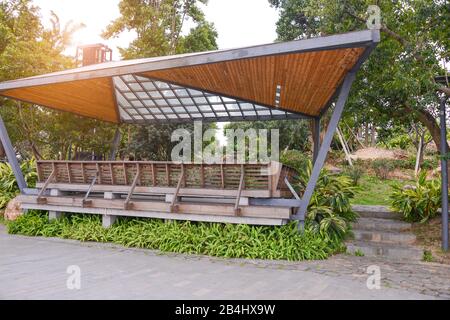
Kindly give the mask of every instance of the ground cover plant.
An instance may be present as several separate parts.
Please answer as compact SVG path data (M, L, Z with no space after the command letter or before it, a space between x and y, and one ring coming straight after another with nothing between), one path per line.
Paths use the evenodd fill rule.
M13 172L9 163L4 163L0 163L0 209L4 209L11 199L15 198L19 194L19 189ZM24 177L29 187L34 187L37 179L37 174L35 168L35 162L36 161L32 160L22 162L21 167Z
M352 209L351 200L354 195L354 189L352 180L347 175L341 175L333 174L324 168L320 174L315 190L308 208L307 219L315 230L323 234L338 240L343 240L347 235L351 228L351 222L356 221L357 215ZM298 171L298 180L297 189L301 195L306 188L312 169L312 164L309 160L307 166L302 170Z
M409 222L418 222L423 223L436 216L441 204L441 187L439 179L428 180L426 176L426 172L422 172L419 176L414 186L407 187L407 188L399 186L394 186L394 190L391 196L392 202L392 209L403 214L404 219Z
M303 260L318 260L325 259L336 253L345 251L343 244L337 239L315 231L311 224L307 223L304 232L298 233L297 225L293 222L285 226L271 227L209 223L181 222L166 222L156 219L122 218L109 229L103 229L100 216L78 215L68 215L59 220L48 221L48 214L44 212L32 211L13 222L7 222L8 233L32 236L57 237L82 241L108 242L130 247L153 249L168 252L205 255L230 258L269 259L296 261Z

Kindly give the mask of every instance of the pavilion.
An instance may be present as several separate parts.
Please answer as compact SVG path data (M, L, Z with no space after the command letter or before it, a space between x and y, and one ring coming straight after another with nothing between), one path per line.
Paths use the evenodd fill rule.
M297 119L311 119L314 123L314 167L305 192L300 198L289 183L292 170L279 164L229 166L222 164L214 166L149 162L123 162L113 160L106 162L37 161L39 181L36 189L29 189L25 182L4 124L0 118L0 137L17 180L22 196L23 208L49 210L55 218L63 212L102 214L105 227L110 225L116 216L141 216L168 219L260 224L282 224L292 219L303 221L310 201L357 72L381 39L379 30L366 30L356 32L235 49L105 63L0 83L0 96L58 110L113 123L147 124L154 123L218 122ZM319 138L321 118L333 106L332 115L322 142ZM277 173L272 177L260 173L261 169L273 169L274 165Z

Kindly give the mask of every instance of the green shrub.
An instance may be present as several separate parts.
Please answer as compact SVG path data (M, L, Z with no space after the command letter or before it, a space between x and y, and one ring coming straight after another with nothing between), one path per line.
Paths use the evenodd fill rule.
M415 168L416 162L416 158L417 157L413 156L406 159L392 160L391 160L393 163L395 167L403 169L409 169L414 170ZM424 159L421 166L421 169L430 170L434 169L435 168L439 165L438 161L436 157L434 157L430 159Z
M409 147L413 145L411 139L408 134L397 134L392 138L382 144L386 146L387 148L392 149L399 148L405 150Z
M373 161L371 165L373 170L374 170L375 174L379 179L386 180L389 176L389 174L395 167L394 163L388 159L377 159Z
M394 191L391 196L392 201L391 205L394 210L403 214L405 220L411 222L425 222L429 219L435 217L441 205L441 186L439 180L426 180L426 172L422 172L419 176L414 187L410 188L404 188L393 185Z
M431 251L425 250L423 253L422 261L427 262L433 262L434 259Z
M344 239L350 229L350 223L356 219L357 215L353 212L350 200L354 195L354 190L351 179L346 176L331 175L326 169L323 169L318 180L315 191L308 208L308 213L306 220L310 223L314 230L319 231L322 235L326 235L334 239ZM310 160L308 165L304 170L299 172L298 182L297 187L300 193L303 194L310 177L312 169L312 164Z
M9 201L18 195L19 189L13 172L11 167L9 163L0 163L0 209L5 208ZM34 160L28 160L30 161L25 161L21 164L21 168L24 175L25 180L29 187L34 187L36 183L37 178L37 174L35 169L36 165Z
M309 159L307 155L303 152L296 150L289 150L282 153L280 158L280 162L287 166L288 166L294 169L299 172L300 171L304 170L308 165Z
M345 170L345 174L349 176L352 181L353 185L356 186L358 185L360 180L364 174L365 172L364 168L363 167L358 165L354 165L353 167L349 167Z
M272 259L296 261L303 260L316 260L325 259L335 253L345 251L341 242L330 238L314 231L309 223L305 225L305 232L299 233L295 222L282 226L273 227L208 223L178 222L174 221L169 223L156 219L121 218L110 229L103 229L100 216L76 215L69 215L59 220L48 221L48 215L44 213L33 211L7 224L9 234L19 234L31 236L58 237L83 241L110 242L129 247L155 249L167 252L194 254L202 254L212 256L231 258Z

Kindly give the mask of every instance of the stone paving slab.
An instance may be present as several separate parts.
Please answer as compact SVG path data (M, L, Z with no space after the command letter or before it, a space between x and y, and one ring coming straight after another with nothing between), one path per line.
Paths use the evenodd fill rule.
M150 250L125 248L111 244L85 243L69 240L24 237L7 235L4 226L0 226L0 299L208 299L277 299L450 299L450 267L436 264L391 262L347 255L340 255L325 261L296 262L225 259L191 255L165 254ZM367 266L379 265L382 278L381 290L368 290L367 285ZM66 284L69 275L65 272L70 265L78 265L81 270L81 290L68 290Z

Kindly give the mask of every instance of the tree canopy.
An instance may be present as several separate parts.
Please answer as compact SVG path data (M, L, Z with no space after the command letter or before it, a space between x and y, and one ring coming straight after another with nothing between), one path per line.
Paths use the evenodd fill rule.
M438 93L449 95L449 89L435 82L434 77L444 74L443 63L449 63L450 37L450 8L446 0L415 0L411 1L401 0L380 0L375 2L382 10L382 23L381 27L382 41L360 72L347 108L347 119L351 118L356 125L368 122L383 126L392 126L395 121L407 124L413 121L419 121L429 130L436 144L440 144L439 126L436 120L438 105ZM277 26L278 39L282 41L366 29L367 9L374 2L366 0L269 0L269 3L280 11L280 17Z
M217 34L213 25L206 20L200 5L205 5L208 1L176 0L151 1L147 0L122 0L119 5L121 16L104 28L104 38L118 37L123 30L134 30L137 36L128 48L120 48L120 54L126 59L217 49ZM5 121L12 141L23 157L30 157L56 159L91 158L105 158L109 155L116 126L110 124L65 113L4 99L0 101L3 105L0 112ZM30 0L9 0L0 2L0 81L9 80L67 69L75 67L75 59L64 54L71 42L72 35L84 25L71 22L62 27L57 15L51 12L50 28L46 28L40 16L40 9ZM155 160L166 160L170 153L170 133L178 126L162 125L139 126L121 126L122 137L120 157L143 157ZM186 31L186 24L192 27Z
M121 16L108 25L103 35L106 39L118 36L125 31L134 31L137 37L127 48L120 48L120 53L124 59L129 59L214 50L218 48L216 40L218 35L213 24L207 21L200 5L206 5L208 0L164 0L160 1L150 0L121 0L119 4ZM143 126L129 126L125 131L126 140L122 141L123 153L132 155L134 159L170 160L171 150L173 146L171 142L171 133L176 129L182 127L192 131L194 125L190 124L177 125L171 124L154 124ZM189 31L185 31L186 24L192 25Z

